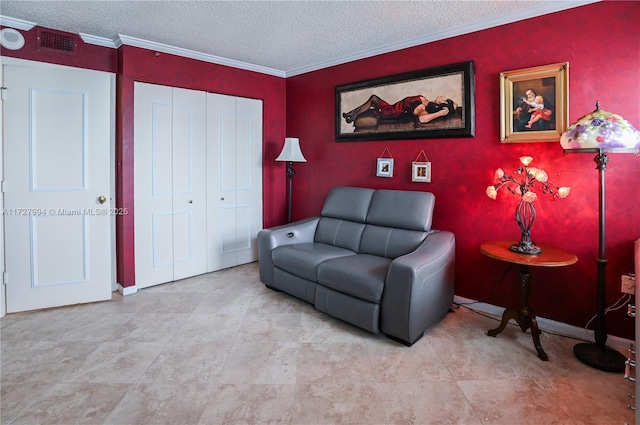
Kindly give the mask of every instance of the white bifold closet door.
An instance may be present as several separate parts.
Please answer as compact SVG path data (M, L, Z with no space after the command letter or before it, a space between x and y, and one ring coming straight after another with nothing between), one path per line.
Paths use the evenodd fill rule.
M134 202L136 283L138 289L207 272L206 249L206 96L204 92L135 82L134 143L135 204Z
M207 98L207 142L208 244L208 270L213 271L251 262L257 261L257 247L256 236L262 225L262 101L258 100L208 93Z

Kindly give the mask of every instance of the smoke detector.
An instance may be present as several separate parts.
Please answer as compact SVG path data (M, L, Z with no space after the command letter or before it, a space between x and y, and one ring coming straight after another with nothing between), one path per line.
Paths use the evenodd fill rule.
M12 28L5 28L0 31L0 45L5 48L9 50L19 50L24 46L25 42L23 35L18 31Z

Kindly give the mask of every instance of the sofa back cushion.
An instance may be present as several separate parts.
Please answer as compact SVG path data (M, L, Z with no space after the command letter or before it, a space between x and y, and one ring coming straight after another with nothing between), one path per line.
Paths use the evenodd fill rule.
M368 224L364 230L359 250L363 254L369 254L393 259L411 252L417 248L429 232L424 232L412 230L399 229L388 227L379 226Z
M401 229L421 231L422 232L431 230L432 218L435 202L435 197L432 193L412 191L390 190L377 190L373 195L367 216L367 223L375 225Z
M347 187L335 187L329 193L323 207L314 240L316 242L332 245L358 252L369 206L375 190L367 188Z
M435 198L433 194L425 192L392 190L377 190L373 195L367 216L367 225L364 231L359 251L361 253L383 256L389 258L395 258L413 251L424 239L431 229L433 211L435 202Z
M372 197L375 192L375 189L351 187L335 187L330 192L325 201L321 214L322 217L327 217L365 223Z
M362 223L327 217L320 217L315 235L314 242L327 244L351 250L351 251L358 252L363 232L366 225Z

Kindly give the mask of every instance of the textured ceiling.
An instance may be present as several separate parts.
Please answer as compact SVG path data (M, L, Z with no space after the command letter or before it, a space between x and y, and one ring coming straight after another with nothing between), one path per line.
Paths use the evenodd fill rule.
M359 1L155 1L23 1L1 0L0 16L28 21L44 27L103 38L116 43L133 44L130 40L147 41L264 68L269 73L288 76L414 45L586 4L594 1L511 0Z

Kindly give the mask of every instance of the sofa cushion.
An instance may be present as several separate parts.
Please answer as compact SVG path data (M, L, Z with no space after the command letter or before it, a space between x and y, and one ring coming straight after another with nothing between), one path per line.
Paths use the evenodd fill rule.
M274 285L271 287L313 304L315 300L316 294L317 283L308 280L294 275L277 267L274 267Z
M272 250L272 259L274 266L286 271L294 275L308 280L312 282L317 282L317 273L318 265L327 260L340 257L356 255L353 251L321 243L303 243L299 244L285 245L277 247Z
M330 289L318 284L315 291L315 300L313 303L316 309L320 311L374 333L380 333L379 323L381 304L368 302L334 290Z
M361 243L362 234L366 224L339 219L324 217L320 217L314 239L315 242L322 243L348 249L352 251L357 252Z
M422 243L428 232L415 231L411 230L397 229L372 225L367 225L364 231L361 244L359 249L359 253L381 256L393 259L409 253L413 251Z
M337 258L325 261L318 266L318 283L339 292L350 295L357 298L374 303L379 304L381 300L388 268L391 263L390 259L382 257L364 254L358 254L353 256Z
M347 187L335 187L330 192L326 199L320 216L334 218L364 223L368 212L370 203L375 190L367 188Z
M377 190L373 195L367 216L367 223L381 226L420 231L430 231L432 223L432 216L435 203L435 198L432 193L411 191L383 190Z

